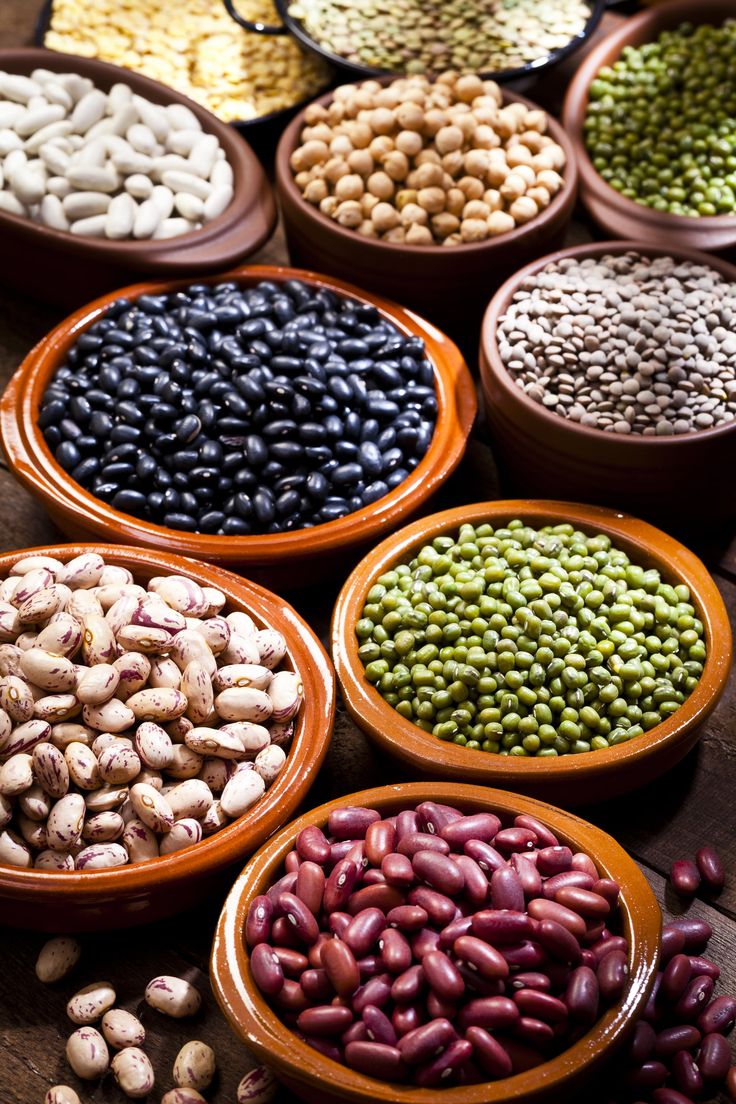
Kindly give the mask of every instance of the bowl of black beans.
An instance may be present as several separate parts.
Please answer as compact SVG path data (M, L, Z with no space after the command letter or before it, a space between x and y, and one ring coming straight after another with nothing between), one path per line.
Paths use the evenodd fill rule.
M126 543L177 551L293 586L319 576L410 516L439 488L460 461L476 410L475 388L459 350L443 334L413 314L341 282L290 269L253 266L197 282L143 283L100 298L67 318L28 355L9 384L0 409L1 440L13 472L43 503L60 530L77 539L112 537Z

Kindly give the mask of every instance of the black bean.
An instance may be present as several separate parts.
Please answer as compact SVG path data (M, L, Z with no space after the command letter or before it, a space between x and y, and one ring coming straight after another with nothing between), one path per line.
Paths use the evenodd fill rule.
M82 460L71 472L72 478L83 486L87 486L100 469L100 462L98 458L90 456Z
M267 489L261 488L253 497L253 508L255 516L260 523L267 523L273 520L275 513L275 507L272 494Z
M222 532L226 535L231 535L235 536L242 535L249 535L252 531L252 527L246 520L240 517L230 516L224 521L222 527Z
M55 451L55 457L60 466L67 471L71 471L78 466L82 458L80 452L70 440L66 440L59 444Z
M367 486L363 493L363 500L366 504L370 504L385 496L388 492L389 488L386 482L379 480Z
M44 432L44 438L48 447L53 451L62 440L61 433L57 426L49 426Z
M117 492L113 497L110 504L116 509L124 513L139 514L146 509L147 501L146 496L142 493L138 491L125 489Z
M360 464L350 462L338 466L331 472L330 477L333 484L341 486L357 483L362 478L362 469Z
M167 527L176 529L194 531L197 527L197 521L195 517L189 514L172 512L164 515L163 524Z
M53 399L49 402L45 401L37 419L38 426L43 429L57 422L64 417L66 407L66 403L59 399Z
M365 441L360 445L359 456L359 461L364 473L369 477L375 477L381 474L383 463L382 454L376 445L370 441Z
M324 499L327 495L329 490L329 482L322 473L313 471L307 476L305 487L309 495L313 498L320 501Z

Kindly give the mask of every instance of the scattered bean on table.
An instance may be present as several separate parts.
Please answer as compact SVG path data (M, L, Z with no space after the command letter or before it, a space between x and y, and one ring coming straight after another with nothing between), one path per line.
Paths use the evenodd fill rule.
M38 422L58 463L83 487L118 510L170 528L236 536L303 529L339 518L381 499L408 477L430 447L437 411L433 368L420 337L407 336L373 307L294 279L278 283L266 280L249 289L230 282L116 302L79 339L45 391Z
M661 256L650 258L629 252L597 258L567 258L547 264L540 272L525 278L498 322L497 337L499 355L512 378L529 398L555 413L584 426L620 434L668 436L692 433L736 419L736 285L708 266Z
M216 1063L214 1051L204 1042L197 1040L192 1040L185 1043L180 1050L174 1063L173 1074L176 1085L183 1088L191 1088L198 1091L207 1089L215 1075Z
M115 241L170 238L194 231L224 212L234 197L234 172L215 134L205 132L198 117L184 104L157 105L134 93L127 83L115 83L107 93L76 72L60 73L38 68L28 77L0 71L0 211L30 219L56 231L67 231L81 238L102 238Z
M698 683L706 657L704 630L686 585L665 583L658 570L637 565L604 534L587 534L566 523L536 529L516 518L504 526L462 524L458 532L438 535L408 562L396 565L374 581L355 629L366 678L398 713L426 732L469 748L503 755L553 757L601 750L627 743L675 713Z
M618 61L600 70L591 85L584 127L585 144L596 170L621 195L655 210L688 217L709 217L736 214L736 72L733 61L736 44L736 19L727 19L721 26L685 24L662 32L656 41L625 47Z
M421 76L401 78L384 87L375 80L336 88L329 104L312 103L305 111L305 125L289 162L296 182L305 199L338 224L365 237L412 245L456 245L487 240L534 220L562 189L566 156L562 147L546 133L549 119L544 111L517 101L504 104L500 86L475 75L447 71L433 83Z
M49 556L20 557L0 586L0 863L56 871L103 869L154 858L200 842L250 809L280 774L304 694L300 675L282 666L289 645L281 633L267 626L260 627L242 610L226 613L226 595L182 575L154 576L145 588L136 583L131 572L89 551L64 563ZM66 975L80 954L74 940L61 937L44 946L37 964L38 978L51 983ZM69 1016L84 1024L113 1006L116 993L105 985L82 991L70 1003ZM89 676L104 670L93 695Z

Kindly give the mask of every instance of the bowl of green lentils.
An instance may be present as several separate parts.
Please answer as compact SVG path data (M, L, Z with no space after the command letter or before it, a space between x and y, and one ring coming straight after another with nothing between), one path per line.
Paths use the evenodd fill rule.
M567 91L562 119L576 151L580 174L580 196L590 215L613 237L634 239L642 243L723 252L736 246L736 11L732 0L675 0L631 18L604 39L585 57Z
M679 542L643 521L598 507L542 500L509 500L474 504L428 516L398 531L378 545L351 574L338 596L331 625L332 654L343 699L352 718L375 743L416 775L499 786L568 805L587 804L626 793L656 778L692 749L725 687L732 659L732 638L724 602L703 563Z

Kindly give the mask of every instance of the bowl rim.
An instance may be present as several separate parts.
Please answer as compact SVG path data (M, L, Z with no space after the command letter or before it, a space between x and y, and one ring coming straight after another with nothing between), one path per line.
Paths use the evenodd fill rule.
M693 20L696 24L712 21L707 12L713 7L723 7L723 20L735 14L729 0L709 0L704 4L688 0L669 0L664 4L628 17L621 26L614 29L592 48L581 62L567 89L561 113L562 124L574 145L579 170L581 198L585 201L586 191L627 218L636 220L664 232L699 231L703 234L731 231L736 239L736 214L698 217L678 215L656 210L622 195L607 182L594 167L583 136L583 126L589 100L589 87L612 49L618 48L618 56L625 46L652 41L646 34L651 31L656 35L684 20Z
M348 247L352 245L357 250L367 250L379 257L408 255L416 259L426 256L434 261L444 258L480 254L500 244L520 243L538 236L539 231L552 222L568 207L572 208L578 188L578 167L575 149L565 127L549 112L524 96L500 86L504 104L518 101L531 110L543 110L548 122L547 132L565 151L566 163L562 173L563 185L547 207L531 220L504 234L478 242L461 243L450 248L438 244L420 245L392 242L364 237L355 231L344 227L305 200L295 181L290 165L290 157L297 145L299 133L305 124L305 111L313 104L327 105L333 99L334 89L314 99L292 119L284 130L278 143L275 159L275 183L281 206L287 203L304 211L309 220L313 220L325 235L334 235ZM377 78L380 84L387 85L404 76L400 73Z
M114 532L117 538L158 547L165 539L175 541L175 548L189 555L214 555L222 563L270 562L273 556L304 552L305 534L309 533L309 555L370 539L394 526L396 512L413 513L433 494L459 464L477 411L477 397L470 373L459 349L447 336L414 312L330 276L284 266L244 265L225 273L175 280L160 280L136 284L104 295L69 315L30 351L11 379L0 402L0 437L13 474L35 495L89 527L92 522L100 534ZM52 375L80 333L89 327L115 300L172 291L197 283L238 282L248 287L264 280L284 281L294 278L374 307L404 335L422 337L434 368L438 410L434 433L427 452L406 480L370 506L306 530L243 536L219 536L175 530L124 514L86 491L56 463L36 423L38 403Z
M388 752L417 769L425 769L432 758L454 777L468 772L493 784L577 785L600 780L610 770L635 769L637 760L677 744L709 715L725 687L731 664L733 647L729 617L722 598L705 565L681 543L650 524L616 510L552 500L524 499L474 503L426 516L397 531L371 550L345 581L335 604L330 630L331 652L342 698L354 721ZM666 580L675 577L687 585L704 626L707 652L703 673L695 689L672 716L629 742L583 755L568 755L552 758L500 756L438 740L397 713L364 678L354 629L368 590L378 576L437 534L455 530L464 522L499 522L517 518L532 524L573 523L583 531L606 533L626 552L656 566Z
M540 421L551 430L567 431L594 444L605 442L622 450L636 446L649 449L684 446L695 447L701 442L723 437L736 431L736 420L687 434L671 436L618 435L564 418L535 402L515 383L499 354L497 336L498 323L508 308L514 295L527 278L544 270L548 265L567 259L581 259L633 252L645 257L671 257L676 261L691 261L711 268L736 285L736 266L721 258L698 250L676 247L672 249L631 240L622 239L594 242L565 248L532 261L506 280L491 298L482 319L479 350L479 365L481 384L486 385L491 378L511 401L536 420Z
M557 1089L589 1062L602 1059L603 1052L623 1040L643 1008L653 983L658 963L661 914L652 889L636 863L617 842L600 829L563 810L542 801L482 786L436 781L387 785L346 795L310 810L271 838L249 861L232 886L219 918L212 949L210 972L215 996L231 1027L262 1061L275 1065L277 1075L287 1071L289 1078L311 1088L329 1079L330 1091L349 1101L406 1101L410 1104L502 1104L506 1101L537 1101ZM252 981L242 933L250 899L271 884L298 832L309 824L324 825L331 810L350 804L389 810L417 804L423 800L441 800L469 809L532 814L551 826L561 839L572 841L592 856L603 875L620 881L624 929L629 941L630 974L626 993L583 1038L546 1064L506 1079L441 1090L400 1087L375 1080L324 1057L297 1038L265 1001ZM542 1087L538 1079L546 1071Z
M184 105L199 119L204 134L215 134L234 173L233 198L223 212L200 229L168 239L112 240L104 237L88 238L49 227L23 216L0 210L0 233L4 224L27 236L53 245L84 260L103 253L124 264L144 258L159 265L171 261L181 262L189 259L186 254L202 247L214 247L223 234L237 230L257 208L260 202L265 202L264 226L250 248L257 249L271 234L277 218L268 182L259 160L247 141L207 109L175 89L142 74L99 59L64 53L41 47L32 46L0 49L0 67L16 71L19 64L33 68L49 68L56 72L74 70L92 79L96 87L104 87L119 82L132 84L134 92L158 106L165 102Z
M90 542L30 547L0 554L0 572L4 576L13 564L27 555L50 555L65 561L86 552L99 552L108 562L125 566L145 577L160 570L184 575L225 592L230 607L247 610L258 624L273 623L287 636L289 665L302 676L306 692L284 769L254 808L197 844L151 860L108 869L60 872L0 865L0 897L26 898L36 903L72 897L78 903L109 893L122 897L171 888L179 879L203 876L238 861L249 851L264 819L269 823L268 834L285 824L307 794L326 755L331 738L336 702L334 671L328 655L313 630L289 603L265 588L220 567L161 550Z

